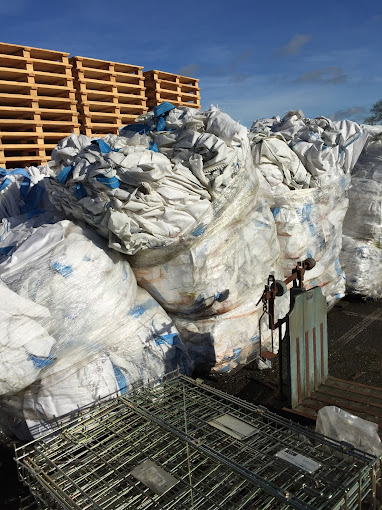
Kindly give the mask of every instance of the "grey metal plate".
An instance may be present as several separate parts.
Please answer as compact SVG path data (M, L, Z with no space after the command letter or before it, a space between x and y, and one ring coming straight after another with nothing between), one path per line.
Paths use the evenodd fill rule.
M171 475L165 470L152 461L147 459L133 469L130 474L140 481L158 495L162 495L173 487L178 483L178 479L177 479Z
M258 429L247 423L228 414L224 414L208 422L208 424L216 428L237 439L242 440L250 437L258 431Z

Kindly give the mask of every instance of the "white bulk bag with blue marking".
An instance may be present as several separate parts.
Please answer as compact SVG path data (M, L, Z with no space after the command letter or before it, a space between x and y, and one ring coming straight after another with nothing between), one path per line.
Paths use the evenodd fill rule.
M156 379L178 368L183 373L189 373L192 367L192 363L187 354L174 323L163 309L145 290L138 287L136 297L133 305L128 312L126 321L105 344L113 366L120 391L123 393L138 383L143 383L150 379Z
M329 184L332 179L340 177L345 174L349 174L356 162L367 140L368 132L356 123L349 120L333 121L324 117L320 117L313 119L305 118L301 110L289 111L282 120L277 117L267 122L263 119L254 122L251 128L251 137L260 133L270 136L282 135L292 150L299 158L308 175L304 187L319 187Z
M45 327L56 340L55 350L58 356L62 356L61 351L68 350L81 344L84 351L95 343L101 343L109 335L122 319L123 313L131 307L134 301L136 292L136 281L128 263L115 252L106 253L104 243L92 230L78 226L67 220L51 224L43 224L30 229L29 235L25 233L25 225L36 220L32 218L12 229L0 244L1 250L8 250L8 254L0 259L0 277L17 294L49 309L50 316Z
M181 158L183 163L190 166L201 182L211 191L213 216L209 222L201 222L180 245L139 251L129 258L138 281L172 316L191 355L197 365L214 366L216 370L229 369L247 359L259 350L258 325L260 305L255 306L261 296L269 274L273 272L280 277L279 250L274 220L268 204L259 194L259 176L253 165L246 129L216 109L197 113L193 124L194 115L186 109L172 109L166 119L166 125L174 131L152 134L159 149L171 158ZM251 302L250 309L246 310L245 326L239 335L236 325L242 316L241 306ZM270 340L269 330L264 336L264 343ZM198 130L189 128L196 125Z
M83 406L89 405L101 398L115 395L118 390L118 386L112 363L105 353L90 354L84 358L83 351L79 349L78 356L74 351L70 357L64 357L45 370L40 379L27 388L23 394L21 415L24 419L31 435L35 438L50 431L50 426L45 423L64 415L76 413Z
M275 132L268 136L264 133L250 133L254 163L263 176L262 185L263 192L272 206L283 263L284 277L288 277L297 262L312 256L317 263L314 269L306 273L305 278L306 288L320 285L330 307L335 301L343 297L345 292L345 275L341 267L339 259L342 243L342 227L348 204L346 193L350 183L350 174L345 172L345 161L349 164L349 158L326 169L325 179L314 176L311 172L312 160L308 170L279 133ZM253 129L260 129L261 124Z
M47 308L22 297L11 290L0 280L0 319L1 323L0 338L0 395L20 391L36 380L39 376L42 370L52 362L52 351L55 341L42 324L47 323L51 315Z
M98 341L85 353L81 345L43 371L38 379L15 399L11 397L7 401L8 407L13 403L14 417L20 422L25 422L32 436L37 437L50 431L50 426L47 422L65 415L72 415L80 408L88 405L101 398L123 394L136 386L151 380L156 380L172 370L178 369L183 373L190 373L191 366L183 345L173 322L156 301L143 289L138 288L133 306L124 313L124 319L102 342ZM20 432L26 429L19 426L12 431L21 439Z
M127 261L117 252L107 250L103 239L86 227L81 227L67 220L47 224L49 215L30 218L22 217L23 222L14 218L5 221L13 228L4 228L4 238L0 243L0 276L10 289L28 302L45 307L49 312L41 321L41 325L54 340L54 345L49 345L48 352L51 362L80 353L84 356L106 350L118 341L130 341L136 351L148 348L144 340L156 336L161 328L167 328L171 334L171 321L167 315L151 297L142 290L136 303L137 286L134 275ZM162 345L159 349L153 348L153 354L157 359L161 352L166 359L162 364L162 371L172 356L181 352L181 346L173 344L167 348L175 352L170 354ZM136 317L137 307L143 312ZM147 372L147 378L152 376Z
M341 260L347 276L347 287L350 292L377 299L382 297L382 126L364 126L371 134L370 138L359 159L352 173L352 184L349 190L349 209L345 218L344 227L343 249L341 255Z

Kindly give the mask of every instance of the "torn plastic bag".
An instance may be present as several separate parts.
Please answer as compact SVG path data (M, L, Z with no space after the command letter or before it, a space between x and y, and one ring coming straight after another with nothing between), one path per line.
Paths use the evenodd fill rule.
M189 169L179 162L173 163L162 154L149 150L147 138L139 139L142 145L136 145L137 139L108 135L105 140L111 149L107 152L102 152L97 142L81 149L74 158L71 166L65 166L69 160L55 159L50 166L54 178L49 181L48 190L51 200L55 206L67 215L86 222L96 229L99 234L109 240L109 246L124 253L132 254L142 249L157 247L178 242L178 238L191 230L204 217L208 218L211 213L210 194L197 180ZM64 139L60 144L64 146L68 142ZM57 154L61 153L58 146Z
M326 406L318 411L316 426L316 431L338 441L343 441L351 444L355 447L376 456L382 455L382 444L378 434L378 424L365 420L335 406Z

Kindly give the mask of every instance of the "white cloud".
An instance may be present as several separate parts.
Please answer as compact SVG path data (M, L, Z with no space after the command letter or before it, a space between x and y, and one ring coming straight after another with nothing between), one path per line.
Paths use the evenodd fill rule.
M295 34L286 45L277 50L277 55L284 56L295 55L299 53L304 45L305 45L311 40L312 36L309 34Z

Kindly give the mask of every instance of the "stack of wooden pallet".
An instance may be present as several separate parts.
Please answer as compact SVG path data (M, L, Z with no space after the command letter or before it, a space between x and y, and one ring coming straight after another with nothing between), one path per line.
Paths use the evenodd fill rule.
M109 133L117 134L120 127L133 122L136 117L147 111L143 72L141 66L137 66L81 57L71 57L70 62L72 63L80 115L82 133L91 136Z
M167 101L177 106L186 106L200 109L200 89L198 85L199 80L165 72L154 70L144 72L145 80L146 92L148 100L148 107L151 109L163 102Z
M32 165L45 164L50 158L51 152L59 140L73 132L79 133L79 127L71 65L68 59L68 53L8 44L0 42L0 166L8 168L22 167Z

